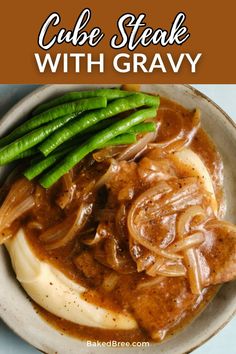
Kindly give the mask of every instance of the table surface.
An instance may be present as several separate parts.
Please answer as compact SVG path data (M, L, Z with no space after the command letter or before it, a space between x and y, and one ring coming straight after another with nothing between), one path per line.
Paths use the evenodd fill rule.
M195 351L194 354L221 354L225 352L228 354L236 354L236 340L235 336L236 330L236 317L219 333L205 344ZM236 85L193 85L198 89L214 100L221 107L236 121ZM35 354L39 352L16 335L0 320L0 354ZM10 109L14 103L18 101L27 94L38 87L40 85L0 85L0 117Z

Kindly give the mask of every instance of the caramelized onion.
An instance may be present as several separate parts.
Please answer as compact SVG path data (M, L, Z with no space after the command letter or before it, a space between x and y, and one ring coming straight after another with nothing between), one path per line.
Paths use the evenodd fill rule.
M14 183L11 188L0 209L0 244L6 241L6 239L10 237L8 232L6 236L3 230L10 227L12 223L32 208L35 204L34 197L33 199L32 193L34 188L32 182L27 181L24 177Z
M139 162L138 169L138 173L141 178L147 182L159 181L162 180L162 181L172 179L170 178L175 178L176 176L174 169L171 165L171 164L170 160L165 159L161 159L158 161L153 160L147 157L145 157Z
M61 178L63 185L63 186L62 190L56 200L56 203L61 207L59 208L63 209L69 204L70 204L73 198L76 187L76 186L73 182L72 177L72 173L71 171L67 173Z
M158 270L157 274L162 275L168 277L175 277L186 276L186 269L182 263L178 263L174 264L169 264L165 265L165 264Z
M157 200L165 193L170 190L170 186L164 182L160 182L157 186L149 189L140 195L132 205L130 210L128 214L127 222L129 233L133 240L140 244L157 255L165 258L174 259L181 258L181 256L171 253L155 245L140 235L138 229L135 225L135 214L136 210L146 203L151 200Z
M186 274L186 269L183 264L178 262L174 262L170 263L170 262L164 259L159 259L145 272L149 275L154 277L158 275L169 277L174 277L185 276Z
M196 251L192 248L188 249L186 249L184 253L184 259L186 266L188 270L188 274L190 285L191 290L193 294L201 294L202 287L201 280L201 272L200 268Z
M182 256L172 253L169 252L155 245L141 236L139 234L136 227L134 226L133 217L131 214L130 218L128 215L128 226L129 232L131 236L135 241L143 246L152 252L161 257L163 257L171 259L175 259L182 258Z
M144 257L142 256L136 259L135 259L137 266L137 272L141 272L147 269L154 263L156 258L155 257L153 254L149 254L148 256Z
M118 255L118 244L114 237L108 237L110 238L106 240L105 248L106 252L106 259L111 268L118 271L118 270L122 268L124 262L123 261Z
M37 183L34 193L35 206L38 208L42 207L42 205L45 205L47 200L46 197L46 190L39 185Z
M109 275L105 276L104 280L103 281L102 286L104 290L109 292L113 290L116 286L118 282L119 278L119 275L117 273L113 272L112 271Z
M149 213L149 216L157 216L161 213L163 215L166 213L172 213L186 208L187 206L198 203L202 201L202 195L198 193L199 186L198 186L196 178L184 178L180 180L181 186L178 191L172 191L168 193L162 198L160 203L157 208L153 211Z
M191 206L180 215L179 220L177 224L177 231L178 235L183 235L189 232L190 230L190 225L193 219L197 216L205 217L206 215L206 214L202 207L198 205L193 205L195 206Z
M188 270L188 274L191 290L193 294L201 294L201 289L202 285L201 283L202 273L201 266L199 263L197 253L195 249L187 246L192 245L193 248L194 244L194 240L197 241L194 235L198 237L201 244L204 240L204 236L201 242L201 237L202 233L196 233L191 236L184 238L184 235L190 231L190 225L192 220L197 216L206 217L206 214L202 207L198 206L192 206L187 209L180 217L177 226L178 237L182 239L176 243L177 247L186 246L188 247L182 248L184 256L184 260ZM175 247L174 245L171 247Z
M135 143L131 145L130 145L118 156L117 161L126 160L128 161L132 159L134 160L140 156L140 153L144 151L149 143L156 140L157 132L158 131L154 132L147 133L142 137Z
M101 222L98 226L95 234L94 237L93 237L89 239L85 239L84 238L83 243L89 246L93 246L97 244L101 241L108 237L109 235L109 233L104 228L102 223Z
M27 227L31 229L35 229L42 230L43 226L42 224L36 221L30 221L27 225Z
M159 258L161 257L157 258L155 262L150 266L146 272L148 275L153 277L157 275L158 273L158 271L164 263L165 262L164 258Z
M191 248L197 246L204 242L205 238L202 232L197 232L193 234L184 238L179 241L175 242L175 243L168 247L168 251L173 252L178 252L183 251L189 248Z
M66 246L70 241L74 239L74 238L84 226L88 219L88 218L92 212L93 204L91 203L82 203L79 208L75 216L74 222L71 227L71 219L65 221L60 224L58 224L49 229L40 236L40 240L46 243L45 247L50 250Z
M171 109L162 107L158 111L158 113L164 112L165 113L170 113L176 117L174 117L175 125L177 120L179 124L179 129L176 134L175 134L167 140L166 141L156 142L153 144L149 144L149 146L162 149L179 139L183 137L184 133L183 124L183 119L180 113ZM165 123L165 116L161 118L160 130L162 127L163 123ZM158 136L157 139L158 141Z
M160 142L150 143L148 146L152 148L163 149L168 148L168 153L182 149L188 145L192 140L196 133L200 125L200 110L196 109L193 114L192 121L192 127L186 134L184 131L183 126L182 117L180 114L173 110L168 108L161 108L160 107L159 112L164 111L170 111L174 113L178 118L180 122L180 128L178 132L173 137L166 141Z
M98 180L95 186L96 189L100 188L108 182L113 177L115 173L119 172L120 168L120 167L116 160L115 159L111 159L110 161L110 165L108 169L104 175Z
M69 217L66 219L59 223L57 223L51 227L50 227L39 236L40 241L44 242L46 247L55 241L64 237L66 233L67 233L73 222L73 220L72 222L73 217Z
M113 158L121 153L127 146L128 145L119 145L115 146L111 146L103 149L98 150L97 152L93 153L93 159L98 162L101 162L108 159Z

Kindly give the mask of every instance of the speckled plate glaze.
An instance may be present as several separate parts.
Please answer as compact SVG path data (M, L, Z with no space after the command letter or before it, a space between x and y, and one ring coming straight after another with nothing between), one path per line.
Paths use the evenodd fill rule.
M82 353L87 354L109 354L120 349L119 348L101 347L92 348L87 346L86 342L62 335L43 321L35 312L26 295L16 280L4 247L0 247L0 314L4 321L20 336L40 350L47 353L70 354ZM236 168L236 126L223 110L208 98L190 86L186 85L142 85L140 90L148 92L158 93L171 99L190 109L198 107L202 110L202 125L212 138L221 154L224 162L225 184L225 190L227 202L227 219L236 223ZM222 286L215 298L195 321L184 330L163 344L152 344L148 347L138 347L122 348L122 353L133 354L147 353L180 354L189 353L196 348L201 345L215 334L232 318L236 311L236 282L232 282ZM0 122L0 134L4 134L16 124L24 120L34 107L46 100L68 91L87 89L93 89L99 87L113 87L118 85L48 85L40 88L26 97L9 111ZM6 168L0 168L0 175L1 181L8 172Z

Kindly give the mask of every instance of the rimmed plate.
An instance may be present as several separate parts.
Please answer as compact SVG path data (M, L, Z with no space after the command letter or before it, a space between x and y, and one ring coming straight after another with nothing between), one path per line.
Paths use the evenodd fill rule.
M61 334L42 320L35 312L29 300L17 281L10 265L9 259L4 247L0 247L0 282L1 286L0 299L0 314L3 320L20 336L40 350L47 353L70 354L75 354L79 352L86 354L96 353L101 354L107 354L119 348L101 347L88 347L85 342ZM225 188L228 209L227 214L227 219L236 223L236 188L236 153L236 126L223 110L201 93L188 85L142 85L140 90L148 92L157 93L173 100L190 109L198 107L202 110L202 124L214 141L224 160ZM165 343L159 345L153 344L148 347L122 347L122 352L127 354L152 353L154 350L159 353L170 354L179 354L188 353L202 344L216 333L232 318L236 311L236 282L231 282L223 286L214 299L200 316L189 326L183 331ZM0 123L0 131L3 135L16 124L25 119L35 106L46 100L68 91L105 87L113 87L117 85L49 85L41 87L26 97L11 109L2 119ZM4 179L7 172L7 168L0 168L0 179Z

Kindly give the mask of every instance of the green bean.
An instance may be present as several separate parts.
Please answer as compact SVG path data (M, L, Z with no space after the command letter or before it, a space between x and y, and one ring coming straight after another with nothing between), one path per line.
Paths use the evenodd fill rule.
M59 118L53 121L48 124L36 129L20 138L11 143L0 150L0 165L2 165L12 161L20 154L33 147L41 142L53 132L75 117L75 114L71 114Z
M39 152L37 148L33 147L34 148L31 148L21 153L16 156L11 160L4 164L3 165L19 160L25 159L25 158L34 156L35 155L41 155L42 157L42 154L39 154Z
M48 155L60 145L74 136L101 121L117 115L117 114L136 108L143 106L153 106L157 107L160 101L159 97L142 94L138 94L127 97L115 100L108 104L106 108L87 113L80 118L76 118L75 121L67 124L56 132L39 146L39 150L46 156Z
M32 165L25 170L24 175L28 180L32 180L33 179L39 175L48 168L69 152L78 146L72 145L62 151L52 154L45 158L38 160ZM136 141L136 137L135 134L130 134L126 133L128 134L122 134L112 139L98 148L104 148L109 146L122 145L126 145L134 143Z
M104 144L98 147L98 149L105 148L110 146L123 145L127 145L132 144L136 142L136 135L131 133L126 133L119 135L110 140Z
M72 145L77 146L83 142L91 137L91 132L95 132L100 131L102 127L105 128L111 125L111 120L112 122L113 123L121 120L121 119L120 117L113 117L114 119L102 121L91 127L92 128L97 128L93 130L94 131L87 129L84 132L84 134L78 134L73 138L67 141L58 147L55 151L59 151ZM148 122L146 123L141 123L131 128L127 133L132 133L136 134L150 132L154 132L156 129L156 123L152 122ZM101 123L107 123L105 124L99 124Z
M37 114L49 109L49 108L65 103L72 102L76 100L78 100L82 98L99 97L104 97L108 100L112 100L115 99L129 96L135 93L127 91L126 91L118 89L97 89L95 90L86 91L70 92L65 94L40 105L34 110L34 114Z
M59 152L53 154L36 162L36 163L32 165L25 170L23 174L28 180L32 180L33 179L39 175L45 170L49 167L51 166L67 153L72 150L72 147L71 147L66 150Z
M66 173L84 158L88 154L107 142L115 137L128 131L131 127L140 123L149 118L154 118L156 115L156 107L152 107L138 111L125 118L102 131L96 134L87 141L81 146L77 148L72 151L59 163L51 170L50 170L40 179L40 183L44 188L48 188L53 185L56 181Z
M129 133L140 134L138 133L152 132L156 131L156 126L158 125L154 122L147 122L145 123L141 123L129 129Z
M66 103L48 110L29 119L19 126L8 135L0 139L0 148L8 144L27 133L36 128L53 120L65 115L70 114L75 114L77 115L87 110L92 110L94 109L106 107L107 101L105 97L93 97L95 98L90 98L77 101L70 103Z
M100 121L94 125L91 126L83 131L81 135L88 134L100 131L101 130L118 121L122 118L118 115L118 116L111 117L110 119L107 119Z
M31 148L19 154L12 159L11 162L14 161L21 159L28 158L26 157L31 157L35 155L39 154L39 152L37 148L36 147L32 147L34 148Z

